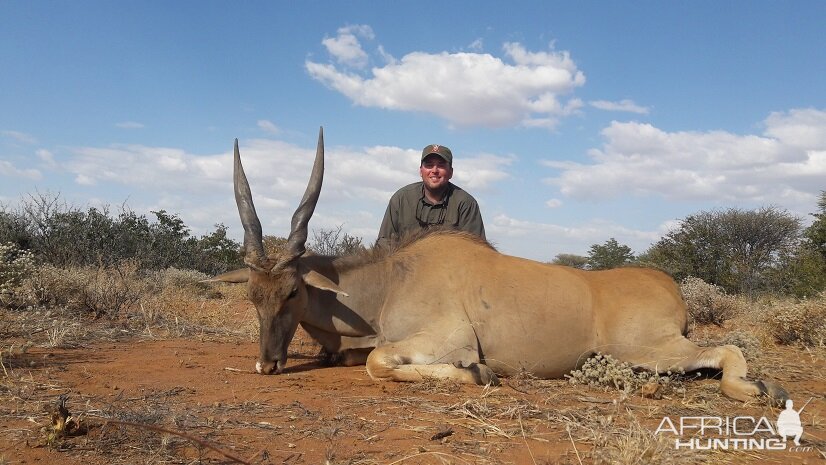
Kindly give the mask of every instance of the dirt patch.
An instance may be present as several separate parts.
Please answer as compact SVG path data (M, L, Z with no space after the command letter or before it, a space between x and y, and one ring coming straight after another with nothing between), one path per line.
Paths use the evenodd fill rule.
M687 381L685 392L657 400L570 385L564 380L537 380L526 376L509 379L501 387L487 388L433 380L412 384L372 382L363 367L327 367L316 356L319 348L301 330L293 342L287 371L277 376L260 376L253 372L258 345L247 338L225 335L157 340L134 334L101 342L54 348L34 347L4 357L0 374L0 464L233 463L226 455L204 446L205 442L231 455L254 464L458 464L701 463L822 463L826 446L826 376L826 361L821 354L783 346L764 347L754 364L755 371L787 387L798 407L811 398L802 415L804 448L796 451L716 451L674 450L673 436L653 434L665 417L742 416L777 418L779 410L761 402L745 404L720 397L715 379ZM62 395L79 429L76 433L50 439L50 408ZM106 419L158 427L154 429L108 423ZM713 338L715 329L694 336ZM13 333L4 344L8 348L15 342Z

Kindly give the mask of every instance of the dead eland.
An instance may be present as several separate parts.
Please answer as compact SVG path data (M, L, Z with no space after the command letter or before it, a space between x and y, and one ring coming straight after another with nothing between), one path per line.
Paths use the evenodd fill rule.
M637 267L593 272L551 265L499 253L485 241L462 232L436 231L418 235L393 248L353 257L318 256L304 253L309 223L320 194L324 169L323 134L320 130L315 162L306 191L292 218L290 235L282 252L269 256L263 251L262 230L235 140L234 158L234 192L244 232L245 269L219 276L212 281L248 282L248 296L257 309L260 328L260 355L255 369L261 374L280 373L285 367L289 345L299 324L331 354L339 354L346 365L366 363L368 373L375 380L418 381L426 377L448 378L465 383L498 383L498 377L526 371L540 378L558 378L581 365L590 355L600 352L643 368L660 372L708 368L722 370L721 389L726 396L745 401L761 394L785 400L786 392L772 382L747 380L747 363L737 346L700 347L686 338L687 310L677 285L666 273Z

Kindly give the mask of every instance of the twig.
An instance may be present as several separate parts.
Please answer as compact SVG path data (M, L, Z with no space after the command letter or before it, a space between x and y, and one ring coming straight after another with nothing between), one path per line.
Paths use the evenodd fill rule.
M522 421L521 414L520 414L518 418L519 423L523 441L528 451L534 465L536 465L536 462L530 446L528 445L524 429Z
M574 441L571 434L570 429L569 427L565 427L567 432L577 458L580 465L582 465L582 461L577 449Z
M185 433L176 431L153 425L103 418L104 422L117 424L139 428L178 436L191 441L201 446L218 453L235 462L247 465L251 465L251 463L232 454L206 441Z

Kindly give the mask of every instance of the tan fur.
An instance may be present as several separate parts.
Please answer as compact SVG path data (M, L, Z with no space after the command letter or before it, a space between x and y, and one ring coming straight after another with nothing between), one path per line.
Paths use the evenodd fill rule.
M392 246L345 258L304 255L308 223L317 202L323 178L323 133L320 129L316 156L307 189L293 216L290 235L281 253L265 258L260 221L253 206L251 191L241 164L237 140L235 145L233 179L236 202L244 229L249 297L256 306L260 328L260 355L255 370L265 374L282 372L287 362L288 346L299 324L331 354L341 354L346 364L365 361L368 373L376 380L416 381L429 376L479 384L497 384L497 375L510 375L525 371L540 377L560 377L580 365L596 351L653 370L714 368L722 371L721 392L742 401L764 393L783 401L787 393L772 383L746 381L747 367L741 351L733 346L700 348L684 337L688 312L675 282L662 272L639 268L588 272L499 254L489 243L467 233L439 230L419 232ZM223 280L242 280L244 272L223 274Z
M721 386L724 394L743 401L765 392L782 398L785 392L771 384L746 381L746 362L738 348L731 346L700 348L683 336L688 314L675 281L661 272L643 268L626 268L604 271L585 271L503 255L481 240L463 232L433 231L415 236L392 250L346 258L312 256L300 258L299 269L311 269L335 284L338 294L305 284L307 291L306 307L299 309L292 304L264 310L277 315L287 311L332 353L347 353L376 347L366 360L368 374L379 380L413 381L426 376L446 377L469 383L496 383L496 378L526 371L543 378L558 378L579 366L590 356L599 351L636 365L661 372L678 369L710 368L723 370ZM250 281L251 286L261 292L284 293L288 286ZM277 337L264 332L262 338ZM272 281L286 278L268 277Z

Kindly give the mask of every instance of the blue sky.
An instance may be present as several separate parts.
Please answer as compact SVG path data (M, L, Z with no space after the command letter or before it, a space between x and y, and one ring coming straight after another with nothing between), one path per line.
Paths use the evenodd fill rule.
M310 229L338 227L373 242L391 192L418 179L418 156L423 146L436 142L454 150L455 183L471 192L481 205L488 236L504 253L548 261L560 253L586 254L590 246L614 238L641 254L682 218L702 210L776 205L807 221L826 179L826 1L774 2L302 2L28 1L6 0L0 6L0 203L13 209L28 193L59 193L71 206L110 206L114 212L124 203L139 213L162 209L179 214L197 236L224 222L237 240L243 235L231 193L231 148L237 137L265 234L285 235L309 173L318 127L324 125L327 160L324 189Z

